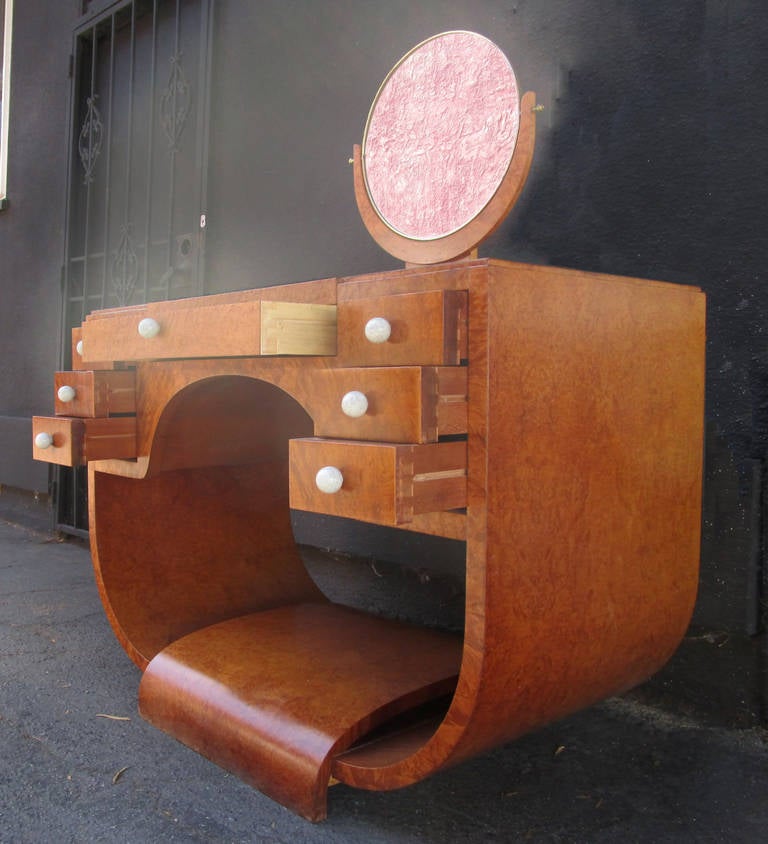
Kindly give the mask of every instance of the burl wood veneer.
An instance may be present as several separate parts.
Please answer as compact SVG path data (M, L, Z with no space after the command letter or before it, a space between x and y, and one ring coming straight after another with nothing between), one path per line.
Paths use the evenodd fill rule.
M359 788L393 790L645 680L668 659L684 634L694 602L698 572L704 372L704 297L697 288L488 260L467 261L343 279L92 314L82 326L82 368L89 369L89 357L135 374L135 456L89 462L91 538L98 587L117 638L144 673L138 696L144 717L303 816L315 820L325 817L327 784L335 779ZM328 602L306 573L289 526L292 505L466 541L466 615L464 637L376 618ZM337 312L336 354L273 355L262 350L253 317L266 301L304 302ZM247 334L250 352L236 357L207 354L204 336L174 329L183 314L198 326L215 310L216 323ZM346 480L338 496L317 491L313 477L331 455ZM355 420L340 412L341 395L352 389L370 393L369 413ZM388 343L368 344L361 331L373 316L391 316L393 329ZM161 324L162 343L136 338L136 323L151 311ZM424 303L440 318L438 334L423 329ZM319 319L318 342L327 343L327 312ZM213 346L230 356L232 337Z

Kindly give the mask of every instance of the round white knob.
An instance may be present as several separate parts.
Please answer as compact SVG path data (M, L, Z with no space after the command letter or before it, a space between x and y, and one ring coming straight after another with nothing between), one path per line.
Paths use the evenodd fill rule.
M58 389L57 393L58 399L62 402L66 403L71 401L75 399L76 394L76 390L72 387L68 385L63 385Z
M355 390L347 393L343 396L341 403L342 410L345 415L352 418L359 418L366 414L368 407L368 401L366 395L359 391Z
M317 488L322 492L330 494L338 492L341 488L343 484L343 476L341 472L338 468L331 466L327 466L322 468L317 472L315 480Z
M76 347L76 351L78 355L82 357L83 353L83 340L81 339L77 341Z
M365 335L368 341L377 344L387 342L391 334L391 326L388 320L382 317L374 317L367 322L365 326Z
M35 446L40 449L47 449L53 445L53 436L49 433L45 432L41 432L36 435L35 440Z
M160 332L160 324L153 318L148 317L141 320L138 325L138 332L143 338L148 339L156 337Z

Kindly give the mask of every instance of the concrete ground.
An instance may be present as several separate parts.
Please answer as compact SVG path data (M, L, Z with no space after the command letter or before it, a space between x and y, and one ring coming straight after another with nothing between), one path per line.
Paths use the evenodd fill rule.
M122 844L166 842L442 842L763 842L768 834L768 738L762 730L729 731L678 718L628 699L611 700L410 788L388 794L357 791L342 785L331 788L328 820L317 825L308 824L142 721L135 707L139 673L116 642L103 613L94 584L88 551L80 542L59 542L24 513L5 513L0 506L0 842L118 842Z

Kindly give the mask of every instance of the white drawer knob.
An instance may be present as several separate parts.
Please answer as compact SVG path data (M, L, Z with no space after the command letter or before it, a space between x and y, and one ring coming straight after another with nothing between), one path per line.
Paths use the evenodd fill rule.
M138 332L140 336L146 339L150 339L156 337L160 332L160 324L153 318L148 317L141 320L138 325Z
M315 480L317 488L322 492L330 494L338 492L341 488L343 484L343 476L341 472L338 468L331 466L327 466L322 468L317 472Z
M79 356L82 357L83 353L83 340L81 339L77 341L76 347L76 351Z
M41 432L36 435L34 441L37 448L41 449L45 449L50 448L53 444L53 436L49 433L45 432Z
M365 326L365 335L368 341L377 344L383 343L389 340L391 333L391 326L388 320L382 317L374 317L367 322Z
M352 418L359 418L366 414L368 407L368 400L364 393L355 390L347 393L343 396L341 403L342 410L345 415Z
M70 402L75 399L76 394L76 390L72 387L68 385L63 385L58 389L57 394L59 400L65 403Z

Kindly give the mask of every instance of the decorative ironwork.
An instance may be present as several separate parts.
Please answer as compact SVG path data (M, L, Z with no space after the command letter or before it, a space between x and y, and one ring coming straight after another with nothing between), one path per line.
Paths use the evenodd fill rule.
M210 70L208 56L214 0L67 0L84 13L75 32L72 73L69 199L65 235L65 300L62 318L62 368L69 369L69 328L80 325L91 307L126 305L178 296L200 295L205 292L202 256L197 245L207 188ZM80 536L87 536L87 472L61 466L54 496L58 529ZM167 151L180 143L187 156ZM156 164L163 155L168 159L165 167Z
M111 284L119 305L127 305L130 301L138 280L138 261L132 235L132 228L129 223L121 228L121 237L119 245L112 258L110 272Z
M178 151L179 143L191 105L192 97L191 88L186 78L181 61L183 53L177 52L171 57L170 62L171 67L168 82L160 97L160 112L161 124L169 142L169 150Z
M94 95L87 98L87 109L86 117L80 132L78 142L78 151L85 172L84 181L86 185L94 181L93 171L102 146L104 129L100 114L95 101L98 95Z

